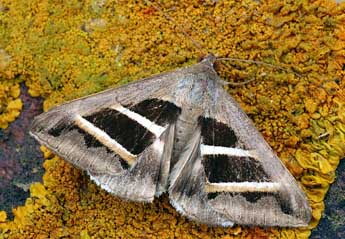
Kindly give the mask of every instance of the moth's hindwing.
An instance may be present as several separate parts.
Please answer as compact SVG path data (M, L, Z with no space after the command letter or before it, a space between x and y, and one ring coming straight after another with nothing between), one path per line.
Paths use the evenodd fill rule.
M190 67L159 75L115 89L73 101L52 109L36 118L31 129L32 135L54 152L78 167L88 172L93 180L105 189L113 194L132 201L152 201L154 197L168 190L172 205L180 212L193 220L211 225L230 226L234 224L272 226L306 226L311 219L311 210L305 195L297 183L238 105L221 86L219 78L213 68L214 56L211 55L201 62Z

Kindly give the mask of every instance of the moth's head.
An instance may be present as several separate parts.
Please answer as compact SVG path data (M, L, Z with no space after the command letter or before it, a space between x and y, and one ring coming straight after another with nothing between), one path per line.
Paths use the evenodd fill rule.
M221 79L218 75L218 73L221 68L221 63L219 60L220 58L217 57L213 54L211 53L205 56L199 57L199 61L204 65L208 66L211 70L216 76L210 78L213 79L214 79L214 81L220 85L228 85L229 83Z
M207 63L211 65L215 65L213 64L215 63L217 58L214 54L210 53L206 55L204 55L199 57L199 62L203 62Z

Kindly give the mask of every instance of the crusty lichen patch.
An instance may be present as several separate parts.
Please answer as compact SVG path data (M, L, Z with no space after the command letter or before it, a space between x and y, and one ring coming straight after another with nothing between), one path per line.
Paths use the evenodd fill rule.
M1 81L0 79L0 128L4 129L8 127L8 124L15 120L19 115L23 105L21 100L19 97L20 93L20 89L19 84L10 82L11 81Z
M125 202L102 191L77 170L44 149L46 173L42 184L34 184L25 206L14 209L15 219L8 222L4 213L0 212L0 238L57 238L61 237L100 238L104 237L129 238L308 238L311 229L316 227L324 207L323 198L335 176L335 170L341 157L345 156L345 81L344 77L345 51L345 5L323 0L313 2L301 1L188 1L163 1L159 12L153 5L129 1L92 0L88 1L4 0L0 7L0 78L0 104L1 110L19 97L18 84L13 82L19 77L26 83L32 96L41 96L45 98L44 106L45 110L65 101L115 86L156 73L195 63L200 51L190 39L181 33L180 28L202 46L202 53L212 52L219 56L262 61L276 67L238 62L220 62L220 73L224 80L239 82L255 79L249 83L238 87L229 87L229 93L235 97L306 192L313 210L313 218L308 228L290 229L268 228L212 228L194 223L179 215L164 196L150 204ZM0 111L0 122L5 127L21 109L16 101L10 117ZM174 21L168 21L162 12L169 14Z

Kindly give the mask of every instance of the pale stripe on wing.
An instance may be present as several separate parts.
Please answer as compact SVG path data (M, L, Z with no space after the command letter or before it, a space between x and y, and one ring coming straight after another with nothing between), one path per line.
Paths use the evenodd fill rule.
M97 139L99 142L113 151L117 154L129 164L130 166L135 162L136 156L131 153L125 148L115 140L111 138L108 134L85 119L81 116L77 114L74 118L75 124L80 128Z
M249 192L276 192L279 190L280 184L275 182L241 182L219 183L212 183L206 182L205 187L205 191L209 193L220 192L236 192L240 193Z
M125 115L131 119L135 121L144 127L151 132L152 132L158 139L163 132L164 132L165 128L158 125L146 118L137 113L126 108L119 104L109 107Z
M201 156L208 155L226 155L240 157L251 157L256 159L255 152L252 150L245 150L237 148L233 148L220 146L213 146L201 144L200 147L201 152Z

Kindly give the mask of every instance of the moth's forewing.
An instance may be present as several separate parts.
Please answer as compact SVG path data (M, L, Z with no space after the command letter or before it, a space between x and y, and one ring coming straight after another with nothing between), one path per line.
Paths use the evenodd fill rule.
M179 115L180 108L168 101L160 99L169 93L174 84L171 79L175 77L175 72L163 74L130 84L129 85L72 101L57 107L35 118L30 131L37 140L55 153L76 166L88 172L93 180L105 189L113 194L129 200L138 201L152 201L154 196L157 192L157 187L167 181L167 175L162 179L162 170L170 161L172 147L174 135L174 128L173 123Z
M204 99L202 106L204 107L203 112L198 118L199 139L194 135L180 155L178 163L174 166L171 176L169 193L174 206L191 218L203 223L223 225L234 223L245 225L278 226L298 227L307 225L311 218L311 210L305 195L295 180L269 146L248 117L234 100L225 91L220 84L213 84L221 81L211 68L208 68L209 74L205 67L203 76L196 74L188 79L194 81L194 88L202 87L195 84L205 85L212 89ZM193 99L192 95L185 99Z

